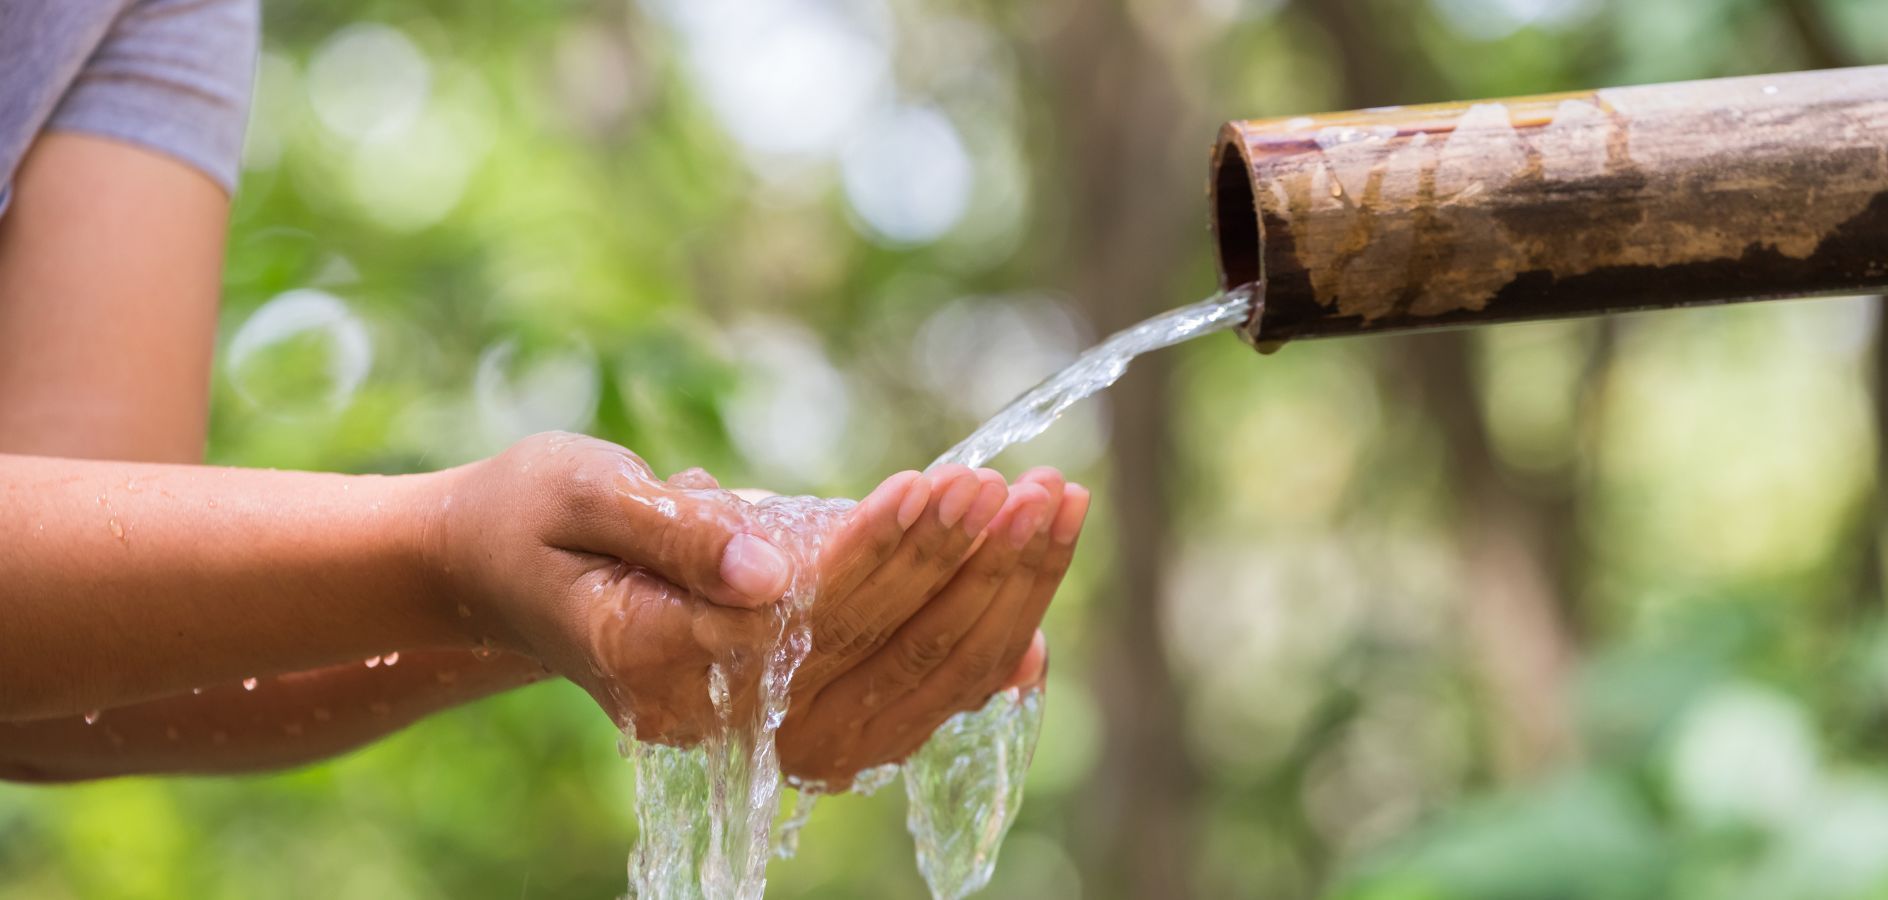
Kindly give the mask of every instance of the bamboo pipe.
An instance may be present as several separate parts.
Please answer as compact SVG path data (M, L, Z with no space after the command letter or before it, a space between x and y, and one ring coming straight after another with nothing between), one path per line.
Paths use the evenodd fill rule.
M1760 299L1869 292L1888 288L1888 66L1609 89L1479 102L1384 108L1318 116L1229 122L1220 130L1209 188L1222 286L1266 280L1264 308L1241 331L1261 349L1292 339L1571 316Z

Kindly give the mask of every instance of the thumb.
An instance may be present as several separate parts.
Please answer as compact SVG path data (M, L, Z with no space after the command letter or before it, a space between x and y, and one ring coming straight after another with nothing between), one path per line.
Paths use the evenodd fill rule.
M676 487L631 468L612 481L609 502L590 505L595 514L583 517L578 549L604 554L646 569L661 578L720 605L747 608L768 605L783 596L792 580L793 563L784 551L767 540L748 518L746 502L726 491Z

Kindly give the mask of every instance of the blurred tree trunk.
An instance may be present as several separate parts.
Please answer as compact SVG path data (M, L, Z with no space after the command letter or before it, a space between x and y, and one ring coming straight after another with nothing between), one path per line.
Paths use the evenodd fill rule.
M1539 774L1575 752L1577 736L1569 705L1571 680L1577 663L1581 612L1577 607L1579 550L1576 516L1577 484L1572 467L1534 493L1517 491L1510 471L1493 451L1478 400L1471 333L1460 331L1403 339L1395 367L1407 370L1400 380L1417 390L1419 406L1443 436L1447 460L1445 481L1455 500L1467 633L1498 723L1493 749L1497 772L1509 778ZM1595 370L1597 358L1588 359L1589 372Z
M1498 773L1512 777L1537 773L1573 752L1576 737L1567 697L1577 653L1575 498L1577 487L1571 471L1537 495L1519 493L1491 445L1477 394L1471 334L1461 331L1394 340L1390 364L1394 383L1415 394L1411 400L1441 433L1448 456L1446 488L1455 501L1468 638L1498 722L1494 755ZM1338 53L1346 105L1354 108L1446 99L1447 87L1412 44L1394 37L1412 27L1406 16L1424 14L1403 4L1385 6L1362 0L1297 0L1296 9L1328 34Z
M1108 455L1112 476L1105 499L1115 531L1112 550L1114 565L1113 589L1091 622L1096 684L1104 722L1102 755L1073 827L1087 895L1175 898L1190 896L1196 780L1185 749L1183 705L1167 654L1161 610L1170 547L1170 357L1155 353L1136 361L1128 376L1107 394L1113 425ZM1088 308L1101 332L1115 331L1188 298L1173 296L1182 261L1205 240L1202 184L1213 122L1192 120L1168 66L1125 9L1114 2L1076 3L1069 20L1047 49L1051 91L1059 96L1057 126L1069 165L1064 183L1045 186L1068 212L1065 285Z
M1888 343L1883 333L1888 330L1888 298L1878 299L1878 321L1872 344L1870 377L1876 440L1875 486L1856 529L1861 545L1852 579L1852 602L1844 612L1871 614L1879 610L1888 581L1888 557L1883 554L1884 517L1888 515ZM1818 0L1776 0L1775 7L1789 24L1799 45L1802 59L1811 68L1834 68L1856 65L1860 62L1841 40Z

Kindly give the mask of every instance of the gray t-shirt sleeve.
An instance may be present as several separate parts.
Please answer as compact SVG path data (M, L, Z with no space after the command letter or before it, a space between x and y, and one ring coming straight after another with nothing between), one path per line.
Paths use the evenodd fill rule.
M260 19L259 0L0 0L0 214L4 214L13 177L30 144L47 129L85 132L148 147L197 168L232 193L240 167L242 145L258 52Z

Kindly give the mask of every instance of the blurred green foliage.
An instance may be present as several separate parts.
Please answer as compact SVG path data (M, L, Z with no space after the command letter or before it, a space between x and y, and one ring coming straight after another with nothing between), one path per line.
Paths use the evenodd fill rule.
M545 427L586 430L627 444L663 472L700 464L731 483L854 496L891 470L920 465L1095 336L1085 298L1058 292L1072 213L1056 89L1040 58L1089 6L908 0L705 2L271 0L249 154L231 236L210 457L220 464L396 473L457 465ZM1189 869L1201 896L1354 898L1888 898L1888 641L1865 570L1878 554L1873 302L1853 299L1504 329L1475 337L1476 406L1500 470L1518 496L1569 489L1578 657L1566 692L1532 696L1573 719L1574 749L1527 773L1503 761L1504 718L1475 643L1477 610L1464 602L1462 505L1439 424L1400 392L1400 338L1304 346L1261 360L1227 337L1174 351L1171 575L1164 606L1186 731L1170 739L1197 775ZM633 783L609 725L579 690L547 683L440 716L346 759L266 778L119 781L53 789L0 788L0 898L609 897L622 892ZM1801 68L1820 62L1790 8L1813 8L1851 60L1888 58L1888 9L1870 0L1438 0L1350 4L1423 64L1422 87L1441 99ZM1110 698L1095 681L1090 612L1108 583L1113 510L1101 448L1121 423L1094 402L1002 465L1052 463L1099 487L1098 522L1047 627L1058 654L1041 751L990 897L1118 896L1127 888L1093 876L1101 856L1141 842L1137 821L1076 822L1082 800L1122 774L1098 769ZM1346 51L1308 0L1136 0L1125 10L1171 71L1205 148L1213 120L1340 107ZM773 896L919 897L898 790L823 804L796 859L772 867ZM1194 299L1213 282L1204 234L1177 295L1146 298L1147 313Z

